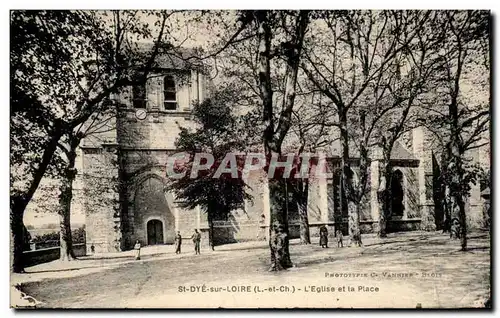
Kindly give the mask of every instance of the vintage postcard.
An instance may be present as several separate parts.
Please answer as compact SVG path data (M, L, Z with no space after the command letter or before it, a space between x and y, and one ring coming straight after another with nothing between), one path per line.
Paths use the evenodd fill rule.
M489 11L421 10L66 10L11 10L10 15L10 151L11 307L16 308L429 308L491 308L491 121L490 60L491 16Z

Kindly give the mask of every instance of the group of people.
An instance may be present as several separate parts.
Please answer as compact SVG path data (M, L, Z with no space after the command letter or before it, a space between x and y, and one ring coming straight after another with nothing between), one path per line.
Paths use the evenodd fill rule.
M328 248L328 231L327 226L323 225L319 228L320 240L319 245L323 248ZM337 247L343 247L343 234L341 230L337 229L335 232L336 239L337 243Z
M196 228L195 231L191 237L193 241L195 250L195 254L200 254L200 250L201 234ZM175 254L181 254L182 237L180 233L180 231L178 231L175 238L175 245L176 249Z
M196 228L195 231L191 237L193 241L196 255L200 254L200 250L201 234ZM175 249L176 247L175 253L177 254L181 254L182 238L180 231L178 231L175 237ZM135 258L136 260L140 260L140 255L141 245L139 240L137 240L134 246L135 254Z
M323 248L328 248L328 231L327 227L323 225L319 228L320 240L319 245ZM196 255L200 254L200 250L201 234L196 228L191 238L193 240L195 252ZM181 254L182 238L180 231L178 231L175 237L175 254ZM337 229L336 233L337 247L343 247L343 235L341 231ZM140 253L141 245L139 240L137 240L134 248L136 252L135 257L136 260L140 260Z

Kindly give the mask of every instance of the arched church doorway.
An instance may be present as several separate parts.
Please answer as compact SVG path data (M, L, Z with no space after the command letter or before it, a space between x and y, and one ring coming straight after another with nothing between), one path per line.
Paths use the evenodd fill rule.
M404 192L403 173L398 169L393 172L391 180L391 216L402 217L404 214Z
M134 230L135 238L146 244L169 244L174 243L175 235L175 219L167 201L164 189L164 184L161 179L154 177L149 177L138 185L135 195L134 204Z
M163 224L160 220L154 219L147 222L147 233L148 245L155 245L162 244L164 243L163 234Z

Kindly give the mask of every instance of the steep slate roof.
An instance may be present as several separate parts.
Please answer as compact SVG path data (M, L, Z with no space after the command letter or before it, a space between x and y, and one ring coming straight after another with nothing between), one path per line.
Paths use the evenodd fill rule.
M391 159L398 160L416 160L419 158L417 158L410 152L398 141L396 141L392 149L391 154Z

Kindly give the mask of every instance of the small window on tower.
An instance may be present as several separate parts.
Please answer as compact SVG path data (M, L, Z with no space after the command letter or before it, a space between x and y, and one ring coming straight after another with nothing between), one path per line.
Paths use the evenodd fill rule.
M177 108L176 93L176 84L173 76L172 75L168 75L164 77L164 106L165 110L176 110Z
M143 84L139 85L134 85L132 88L133 100L133 104L134 108L146 108L146 91L145 86L146 85Z

